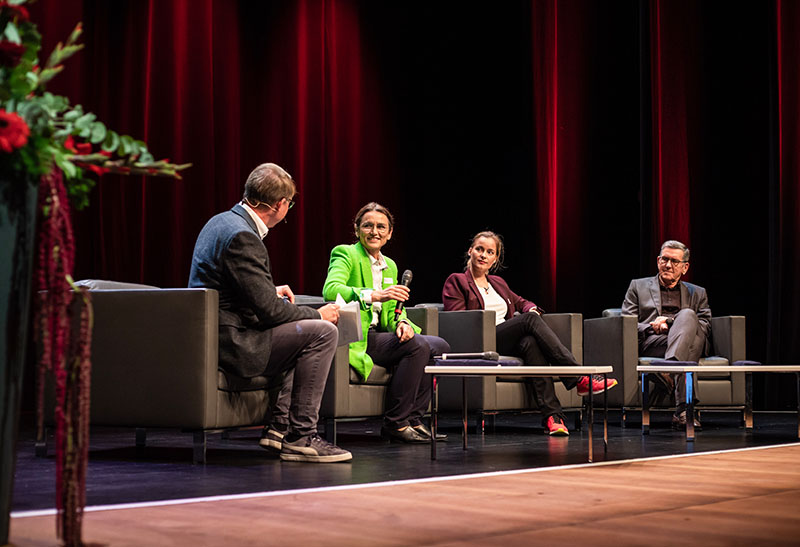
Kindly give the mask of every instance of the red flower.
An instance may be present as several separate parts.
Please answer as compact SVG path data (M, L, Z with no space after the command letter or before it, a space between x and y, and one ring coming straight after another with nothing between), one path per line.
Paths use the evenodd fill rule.
M87 169L93 172L99 176L101 176L111 171L109 168L104 167L79 161L74 163L81 168Z
M27 142L30 131L24 120L18 114L0 109L0 148L3 152L10 153L14 150L23 147Z
M11 67L15 66L20 62L22 55L25 53L26 47L20 44L16 44L7 40L0 41L0 64Z
M0 3L0 10L8 12L8 16L12 19L16 19L17 22L29 20L29 12L24 6L20 5L11 5L4 1Z
M75 143L73 136L69 135L65 140L63 145L65 149L75 154L82 155L87 155L92 153L92 147L91 143Z

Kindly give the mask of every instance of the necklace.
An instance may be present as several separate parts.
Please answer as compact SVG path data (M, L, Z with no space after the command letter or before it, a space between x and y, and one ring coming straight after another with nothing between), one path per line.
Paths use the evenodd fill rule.
M488 283L486 287L483 287L479 285L478 286L476 282L476 286L477 286L485 291L486 294L489 294L490 286Z

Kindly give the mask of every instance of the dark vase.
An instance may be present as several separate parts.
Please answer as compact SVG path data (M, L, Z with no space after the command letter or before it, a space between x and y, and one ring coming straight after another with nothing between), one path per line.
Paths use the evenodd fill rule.
M0 508L0 546L8 543L11 503L16 455L16 445L30 307L31 285L32 281L38 183L29 181L0 176L0 400L2 404L0 408Z

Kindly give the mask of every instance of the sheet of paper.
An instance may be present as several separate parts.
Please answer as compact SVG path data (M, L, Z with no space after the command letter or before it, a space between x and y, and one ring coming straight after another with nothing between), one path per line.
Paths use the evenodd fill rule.
M357 341L362 340L363 336L361 325L360 311L358 302L354 301L346 303L341 295L337 295L335 303L340 306L339 311L339 319L338 324L339 336L338 345L345 345Z

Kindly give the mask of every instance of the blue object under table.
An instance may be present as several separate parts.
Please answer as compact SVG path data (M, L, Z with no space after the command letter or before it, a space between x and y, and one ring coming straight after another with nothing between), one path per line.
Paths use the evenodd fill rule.
M538 377L578 377L587 376L591 379L591 375L602 375L605 383L608 374L614 369L610 366L520 366L518 361L504 361L501 357L499 361L480 359L435 359L436 365L426 367L425 372L431 375L432 389L432 414L431 425L434 438L438 429L438 376L447 376L462 377L462 448L467 451L468 423L467 415L468 405L466 383L466 377L497 376ZM593 462L593 398L590 392L587 398L588 405L589 439L588 461ZM608 443L607 428L607 394L604 390L603 395L604 408L603 429L604 450L607 450ZM435 460L437 456L436 442L431 442L431 459Z
M745 425L747 432L752 432L753 426L752 401L752 373L794 373L796 378L797 394L797 435L800 439L800 365L765 365L755 361L741 360L729 365L700 365L696 362L661 360L651 362L650 364L637 366L637 370L641 376L642 402L642 435L649 434L649 396L647 386L647 374L664 372L671 373L684 373L686 380L686 405L687 409L686 430L686 440L691 442L695 440L693 392L694 393L697 372L712 372L745 373Z

